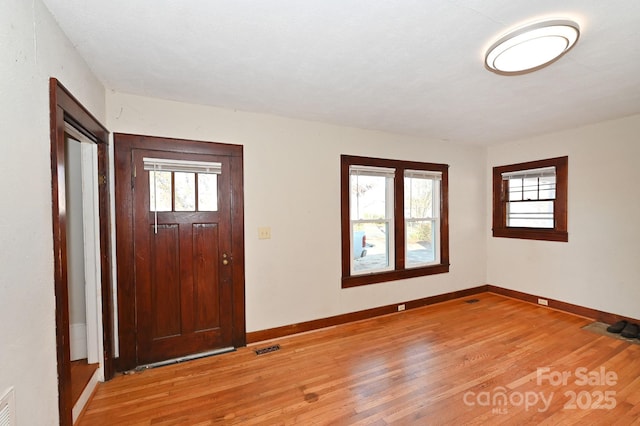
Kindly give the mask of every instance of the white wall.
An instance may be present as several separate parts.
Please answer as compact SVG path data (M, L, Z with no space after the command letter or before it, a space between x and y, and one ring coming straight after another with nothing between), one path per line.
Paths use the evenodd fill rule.
M485 149L454 144L283 118L153 99L118 93L107 93L108 126L111 131L231 143L244 146L247 331L256 331L464 289L485 284ZM340 289L340 154L346 154L445 163L450 164L450 256L452 265L450 273L348 289ZM258 240L257 230L262 226L272 227L272 240Z
M67 190L66 194L68 269L69 309L69 318L70 324L86 324L85 282L84 241L83 205L81 155L81 143L73 139L67 137L66 148L66 174Z
M71 361L87 358L86 315L85 288L85 260L83 210L83 206L81 154L81 143L71 138L66 138L65 148L66 164L66 214L67 236L67 276L69 300L69 341L71 356Z
M491 176L487 173L487 219L488 249L487 277L490 284L635 318L640 318L640 199L637 185L640 180L640 144L637 139L640 132L640 115L488 148L488 170L495 166L567 155L569 160L568 203L569 243L533 241L491 237Z
M57 77L100 121L105 117L104 89L77 54L40 1L4 0L0 3L0 80L0 122L2 153L0 157L0 191L3 209L0 226L0 396L10 387L15 387L18 425L52 425L58 423L53 252L51 214L51 184L48 81L50 76Z

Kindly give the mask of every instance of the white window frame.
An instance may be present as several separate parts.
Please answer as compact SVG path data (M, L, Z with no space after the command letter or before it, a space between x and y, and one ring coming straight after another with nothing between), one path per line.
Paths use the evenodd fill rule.
M413 222L419 222L430 221L432 225L433 235L433 243L434 260L429 262L410 263L407 255L405 262L405 269L416 268L432 265L439 264L441 260L439 247L440 245L440 214L441 208L440 204L441 194L441 185L442 173L422 170L405 170L403 179L412 178L432 180L432 196L431 215L429 216L417 218L405 216L404 220L405 224L405 254L409 254L408 225Z
M555 200L556 186L556 166L547 167L502 173L502 179L507 182L507 187L506 194L509 198L506 202L506 226L510 228L523 228L554 229L554 216L553 205ZM525 179L537 179L538 193L535 199L511 200L512 180L521 180L524 194L524 185ZM524 202L533 203L551 203L552 212L539 212L531 211L516 213L512 213L512 208L516 205ZM513 215L522 215L525 214L550 214L550 220L551 222L549 226L536 226L534 221L528 225L517 225L512 222L519 221L533 221L537 218L514 218ZM553 190L554 194L553 198L540 198L539 194L540 190L540 178L545 178L548 177L554 177Z
M354 216L350 210L350 226L351 276L391 271L395 269L395 243L394 220L395 222L394 209L395 169L390 168L367 166L351 165L349 172L349 191L351 195L354 191L351 176L380 176L386 178L385 199L385 219L351 219ZM383 268L369 269L359 271L355 270L355 257L353 251L355 242L353 238L355 233L354 229L357 224L372 223L379 223L381 222L385 223L387 231L387 266ZM358 190L354 192L358 195Z

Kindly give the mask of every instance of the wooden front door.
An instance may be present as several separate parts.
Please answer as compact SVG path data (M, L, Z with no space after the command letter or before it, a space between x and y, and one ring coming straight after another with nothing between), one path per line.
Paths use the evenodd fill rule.
M243 271L242 235L237 236L238 200L233 195L242 188L238 171L237 147L226 145L202 142L170 140L171 144L128 143L125 150L130 161L130 197L131 205L129 245L132 257L126 275L133 280L133 288L123 289L119 301L129 293L134 298L124 300L124 315L133 313L133 318L125 318L123 331L120 335L123 348L122 369L244 344L244 319L238 319L238 309L244 315ZM116 135L116 156L119 151L119 141L158 142L168 140L148 137L137 137L131 140L131 135ZM133 341L127 338L127 327L133 327ZM135 362L126 361L135 353ZM117 157L116 164L127 161ZM237 322L242 322L240 332Z

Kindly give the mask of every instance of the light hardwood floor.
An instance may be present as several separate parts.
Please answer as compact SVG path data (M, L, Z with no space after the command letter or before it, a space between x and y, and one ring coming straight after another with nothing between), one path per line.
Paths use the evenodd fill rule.
M71 392L72 396L71 400L74 405L77 402L85 388L98 368L100 364L88 364L86 359L71 361L71 386L72 390Z
M78 424L83 425L125 425L292 424L306 425L467 424L579 424L626 425L640 422L640 346L580 329L590 320L489 293L473 296L480 301L469 305L465 298L400 313L261 343L226 354L119 377L100 385ZM279 351L257 356L253 350L277 343L282 347Z

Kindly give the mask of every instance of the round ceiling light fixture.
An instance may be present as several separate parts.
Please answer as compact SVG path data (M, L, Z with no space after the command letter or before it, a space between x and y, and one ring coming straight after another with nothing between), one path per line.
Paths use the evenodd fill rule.
M563 19L553 19L534 23L518 28L502 37L488 48L485 58L485 65L490 71L504 75L516 75L531 72L542 68L556 61L574 46L580 35L579 25L574 21Z

